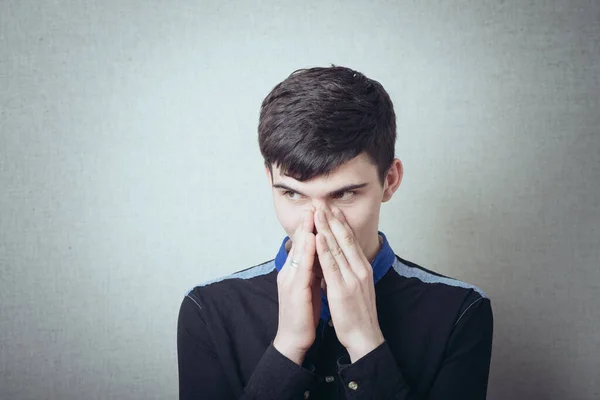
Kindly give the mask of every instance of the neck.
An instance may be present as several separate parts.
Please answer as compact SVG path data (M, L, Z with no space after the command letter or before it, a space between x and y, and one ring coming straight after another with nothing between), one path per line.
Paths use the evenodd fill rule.
M372 263L377 254L381 248L381 247L383 243L383 238L378 235L380 234L377 234L368 246L368 247L364 249L364 253L369 263Z

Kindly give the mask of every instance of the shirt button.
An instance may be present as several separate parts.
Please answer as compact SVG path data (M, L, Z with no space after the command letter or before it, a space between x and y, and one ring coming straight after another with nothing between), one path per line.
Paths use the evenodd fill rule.
M304 399L308 399L310 395L310 390L309 392L308 390L304 392Z
M332 376L326 376L325 379L326 383L330 383L334 382L335 378Z
M358 385L355 381L351 381L348 385L348 387L352 390L356 390L358 389Z
M329 319L328 324L330 327L333 327L333 323L332 319Z

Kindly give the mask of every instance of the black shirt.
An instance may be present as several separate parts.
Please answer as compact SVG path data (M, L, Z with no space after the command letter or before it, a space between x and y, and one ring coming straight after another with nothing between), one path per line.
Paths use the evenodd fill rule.
M395 255L382 232L383 245L373 262L379 324L385 339L383 344L352 364L346 350L337 339L325 298L315 341L300 367L277 351L272 343L277 331L278 309L277 275L287 256L284 240L275 259L223 278L204 283L188 292L181 305L178 324L178 354L180 399L257 400L314 399L485 399L491 354L493 320L490 302L480 288L434 273Z

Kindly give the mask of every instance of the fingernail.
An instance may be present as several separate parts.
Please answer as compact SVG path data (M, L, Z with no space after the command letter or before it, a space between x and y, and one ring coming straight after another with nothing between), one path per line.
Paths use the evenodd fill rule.
M324 215L324 211L321 209L320 209L316 211L317 219L322 222L324 222L325 217Z
M332 208L332 210L334 217L340 220L342 219L341 211L336 207L334 208Z

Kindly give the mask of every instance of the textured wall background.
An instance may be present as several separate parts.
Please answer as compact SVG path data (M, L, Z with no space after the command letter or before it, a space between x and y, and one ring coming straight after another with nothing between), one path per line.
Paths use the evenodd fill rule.
M260 102L272 87L296 68L334 63L352 67L379 81L388 89L397 107L399 138L396 151L405 164L405 180L393 201L384 206L381 226L397 253L422 265L480 286L493 298L496 328L489 395L493 399L600 399L600 127L600 3L593 1L351 1L255 2L189 1L1 1L0 7L0 399L160 399L177 397L175 330L178 307L186 290L200 282L273 258L283 234L274 215L255 136Z

